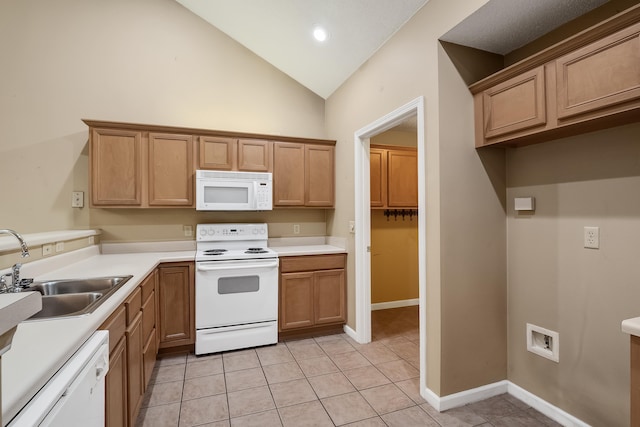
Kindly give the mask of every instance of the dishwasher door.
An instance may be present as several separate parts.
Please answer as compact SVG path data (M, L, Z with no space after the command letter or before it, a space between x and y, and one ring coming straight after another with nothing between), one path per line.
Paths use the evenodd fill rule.
M34 397L9 424L10 427L44 426L57 427L99 427L103 427L105 423L105 376L109 367L108 340L108 331L96 331Z

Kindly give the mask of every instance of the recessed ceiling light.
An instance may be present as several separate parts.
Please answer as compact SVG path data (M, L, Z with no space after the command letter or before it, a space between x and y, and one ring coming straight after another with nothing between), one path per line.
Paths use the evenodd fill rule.
M323 42L327 40L329 36L326 30L320 26L316 26L313 31L313 35L316 40L320 42Z

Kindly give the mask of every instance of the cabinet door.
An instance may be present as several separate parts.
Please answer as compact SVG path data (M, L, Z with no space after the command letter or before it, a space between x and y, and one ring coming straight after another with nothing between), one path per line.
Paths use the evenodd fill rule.
M370 203L371 207L385 207L387 203L387 154L386 150L372 148L370 151Z
M640 98L640 23L632 26L564 56L556 61L558 117L562 119L576 115L605 108Z
M314 320L315 324L338 323L346 321L345 308L345 273L344 269L335 270L317 271L314 274Z
M163 348L193 344L195 340L194 293L194 270L193 263L177 263L172 265L163 264L159 268L159 279L158 283L159 295L158 325L160 340L159 348Z
M274 165L273 178L274 206L304 206L305 202L305 152L303 144L292 143L274 142Z
M142 139L141 132L124 130L105 129L93 128L91 134L90 151L91 203L96 206L140 206L142 202Z
M191 135L161 134L149 133L149 206L194 206L193 183L194 179L193 158L193 139Z
M417 207L418 203L417 187L418 183L417 172L417 153L414 151L395 151L389 150L387 159L388 163L388 188L387 203L388 207Z
M313 272L306 272L304 273L291 273L281 274L280 293L280 329L285 330L302 327L314 326L314 309Z
M127 344L127 360L128 382L127 386L128 396L128 417L130 426L134 426L138 412L142 403L142 399L144 394L144 383L143 362L142 358L143 352L142 321L142 313L138 311L138 315L128 327L125 335Z
M305 145L305 206L316 207L334 207L334 146Z
M149 336L143 350L143 383L145 391L146 391L156 362L157 350L156 332L154 328Z
M497 85L483 92L483 115L484 135L486 139L538 126L544 125L546 121L545 77L543 65Z
M128 425L127 398L127 353L126 338L122 337L114 347L109 356L109 370L105 379L105 425L109 427L125 427Z
M272 142L264 140L240 139L237 146L238 152L238 171L268 172L272 170L271 165L271 152Z
M233 138L229 138L208 136L201 136L199 139L199 169L226 170L232 170L236 168L236 152L237 140Z

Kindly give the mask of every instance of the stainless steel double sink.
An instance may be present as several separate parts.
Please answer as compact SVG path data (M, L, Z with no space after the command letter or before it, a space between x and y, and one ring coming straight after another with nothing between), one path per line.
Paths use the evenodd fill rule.
M92 313L112 294L133 276L114 276L94 278L39 281L35 282L22 290L27 291L36 291L42 293L42 310L26 320L41 320L55 318L80 316Z

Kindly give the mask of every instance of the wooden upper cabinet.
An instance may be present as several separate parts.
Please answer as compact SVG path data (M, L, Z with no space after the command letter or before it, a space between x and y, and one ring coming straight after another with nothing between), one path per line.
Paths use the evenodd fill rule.
M271 150L272 142L267 140L257 139L241 139L224 137L208 136L199 136L199 158L198 165L199 169L259 172L270 172L272 169L271 163L272 154Z
M273 147L274 151L273 192L273 206L304 206L305 200L305 153L304 144L293 143L275 142Z
M390 150L388 153L388 177L387 184L388 188L387 203L389 207L418 207L418 193L417 188L418 184L417 169L417 152L414 150Z
M137 131L93 128L91 132L90 151L91 204L97 206L121 205L126 206L141 206L142 200L142 133Z
M193 186L194 182L193 155L193 139L192 135L164 134L149 133L149 206L195 206Z
M417 152L416 148L410 147L380 146L371 146L370 151L370 197L372 208L418 208L418 179Z
M237 140L234 138L230 138L210 136L199 136L199 169L228 170L233 170L236 166L236 160Z
M305 189L305 206L316 207L334 207L334 147L321 145L305 145L305 177L304 181Z
M273 147L274 170L273 174L274 197L273 202L274 206L334 207L334 147L330 145L323 145L296 143L274 142Z
M470 90L474 95L476 147L493 145L516 146L542 142L640 121L640 4L629 8L615 16L541 51L470 86Z
M272 141L252 139L239 139L237 143L238 161L238 165L237 167L239 171L268 172L272 171L271 161L272 155L271 151L272 145Z
M372 207L384 207L387 203L387 151L383 149L371 148L370 151L370 203Z
M490 138L546 124L545 81L544 67L542 66L508 80L483 92L483 125L485 138Z
M632 26L559 58L556 62L558 118L561 119L614 106L635 100L640 99L640 22Z

